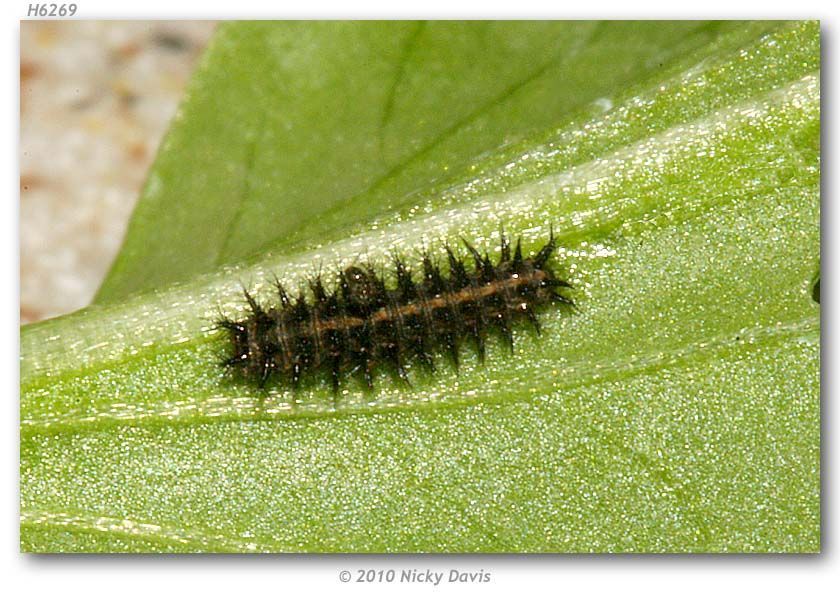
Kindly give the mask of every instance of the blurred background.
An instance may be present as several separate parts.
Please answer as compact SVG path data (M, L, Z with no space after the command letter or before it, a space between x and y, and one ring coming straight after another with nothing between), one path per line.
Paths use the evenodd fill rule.
M146 174L192 72L216 25L210 21L109 22L105 21L21 21L20 42L20 318L23 325L76 310L89 304L121 245L123 235Z

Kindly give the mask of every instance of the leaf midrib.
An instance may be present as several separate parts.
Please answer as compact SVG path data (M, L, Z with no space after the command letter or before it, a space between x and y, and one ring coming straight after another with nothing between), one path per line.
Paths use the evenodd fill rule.
M430 411L445 407L468 406L481 403L492 405L504 403L479 395L468 400L460 399L436 402L432 405L409 404L345 409L340 405L328 407L322 412L304 411L279 412L268 414L259 410L260 399L243 398L244 403L226 412L213 403L213 415L185 414L183 409L200 406L212 401L233 402L237 400L225 396L215 397L208 396L192 397L167 405L164 411L132 411L116 416L112 413L95 413L81 421L76 421L52 414L48 417L21 417L21 439L32 436L95 429L125 425L180 426L221 421L236 421L240 422L308 418L328 418L341 415L411 411ZM563 381L553 386L552 392L567 392L587 386L626 381L667 368L684 366L710 355L730 353L747 344L772 347L803 339L819 343L820 327L820 316L810 316L798 321L731 331L712 338L648 352L621 364L609 364L593 363L590 358L564 365L562 369L568 376L564 378L551 374L543 375L543 379ZM540 384L538 378L530 381L528 386ZM512 394L517 390L509 385L507 393ZM534 370L538 374L544 371L536 366ZM249 406L254 413L243 412ZM179 415L173 418L168 413Z

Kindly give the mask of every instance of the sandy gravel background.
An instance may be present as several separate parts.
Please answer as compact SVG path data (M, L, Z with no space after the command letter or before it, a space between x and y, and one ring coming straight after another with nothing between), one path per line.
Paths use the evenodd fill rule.
M148 169L192 71L216 24L208 21L111 22L105 21L22 21L20 39L20 323L37 321L79 309L90 302L120 247L125 228Z

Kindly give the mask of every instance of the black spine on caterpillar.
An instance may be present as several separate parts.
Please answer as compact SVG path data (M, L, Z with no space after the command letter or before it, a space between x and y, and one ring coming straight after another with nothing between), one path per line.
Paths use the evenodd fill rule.
M293 301L278 282L279 304L265 309L246 290L245 295L251 313L242 320L221 319L217 326L229 332L234 353L223 363L245 379L263 385L276 373L296 387L306 373L326 369L331 375L333 391L337 395L343 373L361 373L368 389L373 387L374 372L379 365L391 366L403 381L408 382L405 365L412 357L433 372L435 351L446 351L457 369L460 344L470 338L477 348L479 359L484 360L486 335L490 329L500 333L512 350L513 344L511 324L522 319L530 322L539 334L538 308L556 301L574 307L573 301L561 292L572 285L556 276L547 264L556 246L552 230L549 242L534 255L523 259L520 240L513 250L502 232L500 256L496 264L463 240L475 266L471 269L447 246L449 269L446 277L426 252L422 261L422 277L418 282L400 257L394 259L396 286L391 290L370 266L350 266L339 274L337 288L327 292L319 275L309 281L311 300L302 293Z

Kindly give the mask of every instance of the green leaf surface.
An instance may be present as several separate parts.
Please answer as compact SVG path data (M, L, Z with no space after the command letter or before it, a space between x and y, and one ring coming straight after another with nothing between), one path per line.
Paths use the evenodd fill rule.
M820 547L819 305L813 297L820 256L820 55L818 23L762 23L232 24L219 31L156 163L124 249L100 296L101 303L77 314L25 328L21 337L21 546L28 551L817 552ZM552 225L561 245L555 265L574 283L578 312L548 309L541 336L517 329L514 355L493 339L483 366L465 349L460 374L445 366L433 377L411 364L411 390L381 375L372 395L351 379L336 400L325 381L313 381L297 394L276 385L263 394L226 376L217 366L227 343L211 326L218 311L243 315L240 281L267 301L273 274L293 290L318 264L383 263L393 248L411 256L463 237L496 252L500 222L531 251L544 242Z
M478 157L558 123L563 116L576 110L601 112L628 84L659 74L688 51L705 45L725 31L744 27L738 23L679 22L403 22L237 23L222 26L200 67L148 179L120 255L98 294L97 302L113 302L135 291L152 289L247 258L274 246L286 251L346 235L348 227L411 205L416 194L434 184L445 187L470 175ZM769 24L746 25L756 35Z

